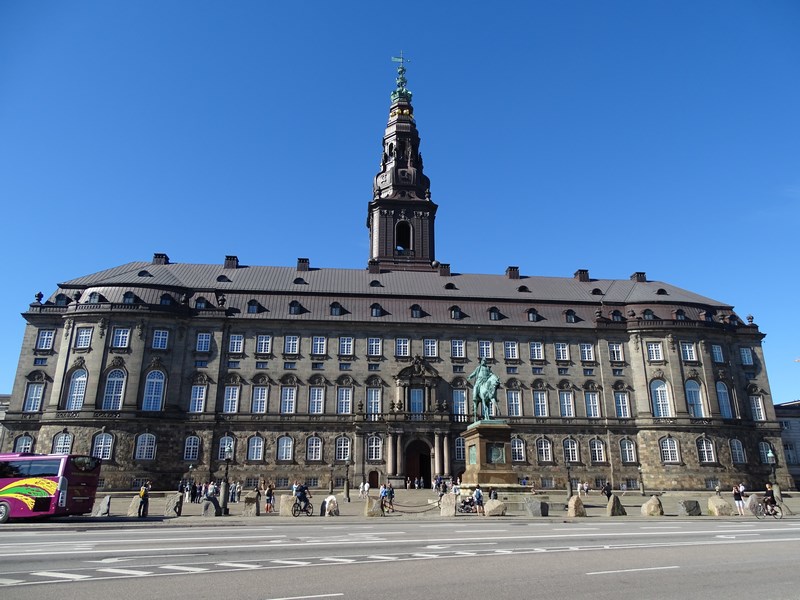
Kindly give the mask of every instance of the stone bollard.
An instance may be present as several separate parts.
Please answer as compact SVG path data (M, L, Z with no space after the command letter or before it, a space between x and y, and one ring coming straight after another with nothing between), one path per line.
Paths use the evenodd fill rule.
M205 517L222 516L222 510L216 497L212 497L210 498L205 498L203 501L203 507L202 516Z
M567 517L586 517L587 515L582 501L579 496L573 496L569 498L568 506L568 510Z
M708 513L712 516L733 516L736 512L733 506L724 499L716 496L710 496L708 500Z
M550 505L545 501L528 497L524 497L524 502L526 510L529 516L535 516L548 517Z
M380 502L378 498L370 496L368 496L365 501L364 508L364 516L369 517L378 517L382 515L382 512L380 506Z
M619 499L617 495L613 494L609 500L606 509L606 516L612 517L619 516L626 516L627 512Z
M677 504L678 510L678 516L701 516L701 510L699 502L695 500L679 500Z
M128 508L127 515L129 517L138 517L138 510L140 502L140 499L138 495L133 497Z
M255 516L260 516L260 493L251 491L244 496L244 507L242 512L242 516L252 517Z
M489 500L485 502L484 509L484 515L488 517L489 516L505 516L507 508L506 504L499 500Z
M182 493L175 493L167 497L164 512L164 517L181 517L184 494Z
M97 506L93 512L91 517L106 517L110 516L110 510L111 496L107 494L103 499Z
M442 496L440 503L440 516L445 517L452 517L456 515L456 510L458 498L455 494L446 494Z
M644 516L663 516L664 514L663 508L662 504L660 500L657 496L652 496L649 500L642 505L641 510L641 514Z

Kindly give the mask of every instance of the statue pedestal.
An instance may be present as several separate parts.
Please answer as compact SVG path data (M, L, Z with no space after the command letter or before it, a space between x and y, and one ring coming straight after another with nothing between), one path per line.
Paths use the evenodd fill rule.
M499 486L518 485L518 478L511 465L511 427L503 420L483 420L474 423L460 436L465 440L466 460L466 468L462 478L462 485L469 487L479 484L483 486L488 485Z

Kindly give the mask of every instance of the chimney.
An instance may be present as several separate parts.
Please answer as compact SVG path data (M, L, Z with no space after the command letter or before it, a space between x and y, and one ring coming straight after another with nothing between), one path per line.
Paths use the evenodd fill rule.
M590 280L589 273L589 269L578 269L574 274L574 278L581 282L587 282Z
M368 262L368 273L373 274L379 274L380 272L380 265L377 259L370 259Z
M167 254L163 253L154 253L152 263L154 265L164 265L169 264L169 258Z
M440 276L449 276L451 275L450 264L448 263L440 263L438 268Z
M309 271L310 261L308 258L298 258L297 261L297 271L303 271L301 272Z
M519 266L508 266L505 272L508 279L516 280L520 278L519 273Z
M225 257L224 266L225 269L237 269L239 265L239 261L237 256L229 255Z
M644 272L636 272L631 275L630 279L633 281L638 282L646 282L646 273Z

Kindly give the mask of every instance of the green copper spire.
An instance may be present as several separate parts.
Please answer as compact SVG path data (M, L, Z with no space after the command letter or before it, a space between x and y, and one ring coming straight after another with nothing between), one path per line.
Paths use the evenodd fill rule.
M398 75L396 79L397 87L391 94L392 104L401 100L411 103L412 94L406 87L407 81L405 77L406 69L404 65L405 62L410 62L409 59L405 58L401 50L400 56L391 58L392 62L400 63L397 69Z

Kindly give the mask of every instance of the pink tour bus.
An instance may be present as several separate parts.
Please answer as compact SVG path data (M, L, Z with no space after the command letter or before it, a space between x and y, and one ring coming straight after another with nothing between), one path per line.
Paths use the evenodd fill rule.
M68 455L12 453L0 455L0 523L5 523L8 519L55 516L76 515L88 513L92 510L99 481L101 459L83 455Z

